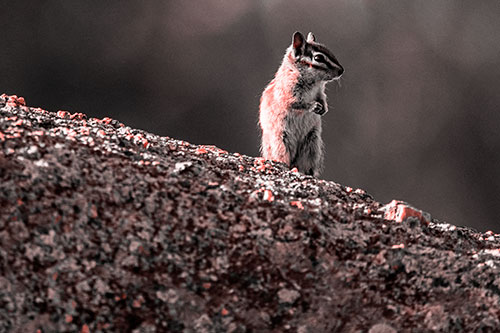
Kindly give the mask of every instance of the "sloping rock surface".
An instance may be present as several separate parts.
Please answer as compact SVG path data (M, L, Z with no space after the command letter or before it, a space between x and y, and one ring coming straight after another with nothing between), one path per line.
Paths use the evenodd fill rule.
M0 332L352 332L441 331L445 332L500 331L500 236L491 232L483 233L406 213L404 221L388 220L387 209L364 192L288 170L284 165L227 152L212 146L199 146L133 129L109 118L89 120L84 114L28 108L21 97L1 95L0 105Z

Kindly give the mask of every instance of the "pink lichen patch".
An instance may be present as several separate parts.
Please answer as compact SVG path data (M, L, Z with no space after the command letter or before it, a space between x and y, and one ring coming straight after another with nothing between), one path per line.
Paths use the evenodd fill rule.
M108 117L105 117L100 121L104 124L109 124L112 120L112 119Z
M39 108L32 108L31 111L37 113L43 114L47 114L49 112L43 109L38 107Z
M221 314L222 316L226 316L230 313L229 312L224 306L221 310Z
M6 105L12 107L25 106L26 104L25 100L23 97L19 97L16 95L10 95L2 94L0 97L4 99L6 101Z
M391 220L397 222L401 222L405 221L408 217L414 217L427 225L430 221L430 215L427 213L417 209L411 206L407 203L402 201L394 200L380 209L384 212L384 219Z
M299 168L295 167L291 169L290 172L295 173L299 173L298 169Z
M254 166L252 170L260 172L263 172L269 169L272 169L272 165L266 163L266 159L263 158L263 157L259 157L254 160Z
M238 170L241 172L243 172L245 169L243 165L238 165Z
M198 154L204 154L208 153L206 149L204 147L200 147L196 149L195 153Z
M10 138L9 139L13 138L17 138L21 137L21 134L18 132L14 132L11 134L6 134L6 138Z
M70 112L62 110L58 110L60 111L57 111L57 116L61 118L65 118L70 116Z
M272 192L273 191L268 190L267 188L265 191L264 189L263 200L271 202L274 201L274 196Z
M354 190L350 187L346 187L345 189L347 193L350 193Z
M90 129L88 127L84 127L79 129L79 133L82 135L84 135L88 136L90 133Z
M32 131L30 134L30 135L35 136L42 136L46 133L42 130L35 130L37 131Z
M73 317L71 315L67 314L65 316L65 322L67 323L71 323L73 321Z
M227 155L228 153L227 151L217 147L213 145L205 145L203 147L215 153L219 156L223 155Z
M75 130L71 129L70 129L66 132L66 136L70 139L74 139L77 135L77 132Z
M70 119L84 120L87 116L85 114L81 113L77 113L79 112L72 114L70 115ZM85 124L86 126L86 123Z
M257 166L255 169L260 172L262 172L266 170L266 165L264 164L260 164L262 165Z
M143 139L143 135L139 133L139 134L134 135L134 142L137 143L142 141Z
M150 145L149 141L141 134L138 134L134 135L130 133L127 133L125 136L126 139L133 142L135 144L139 144L146 148Z
M90 330L88 325L86 324L85 324L82 326L81 333L90 333Z
M89 216L94 219L97 218L98 214L97 209L95 205L92 205L90 208Z
M5 136L1 131L0 134L0 141L5 141Z
M101 137L105 137L106 136L106 132L103 130L98 130L97 133L97 135Z
M400 244L396 244L391 246L392 249L404 249L405 247L406 246L402 243Z
M291 201L290 204L292 206L294 206L302 210L304 209L304 207L302 203L303 202L297 201Z

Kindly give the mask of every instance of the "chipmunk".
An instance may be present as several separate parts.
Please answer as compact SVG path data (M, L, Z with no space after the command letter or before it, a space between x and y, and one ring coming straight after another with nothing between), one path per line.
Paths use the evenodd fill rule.
M286 52L282 62L274 78L264 90L260 102L259 123L262 130L262 138L261 151L263 158L283 162L292 167L296 167L300 172L310 175L317 176L321 169L323 161L323 143L321 137L321 118L328 110L325 92L326 83L340 78L344 70L333 54L324 45L317 43L314 35L309 33L306 40L300 32L294 32L292 39L292 43Z

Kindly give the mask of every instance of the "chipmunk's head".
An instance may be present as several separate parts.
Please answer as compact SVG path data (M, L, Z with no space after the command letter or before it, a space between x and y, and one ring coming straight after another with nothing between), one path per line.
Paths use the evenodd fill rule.
M300 32L294 32L292 39L292 44L290 48L291 56L297 68L298 68L302 75L313 80L329 81L339 79L344 72L343 68L330 50L327 49L324 45L317 43L314 35L310 31L306 40Z

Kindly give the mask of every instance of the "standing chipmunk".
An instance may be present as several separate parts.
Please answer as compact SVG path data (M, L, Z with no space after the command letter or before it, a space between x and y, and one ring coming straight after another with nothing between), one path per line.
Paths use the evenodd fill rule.
M262 130L261 154L265 159L283 162L292 167L296 167L299 171L309 175L317 176L321 169L323 161L323 143L321 137L321 118L328 110L325 92L325 86L328 81L339 79L344 70L335 57L325 46L316 42L313 34L309 33L306 40L300 32L294 32L291 46L287 49L281 65L274 78L265 89L261 97L259 123Z

